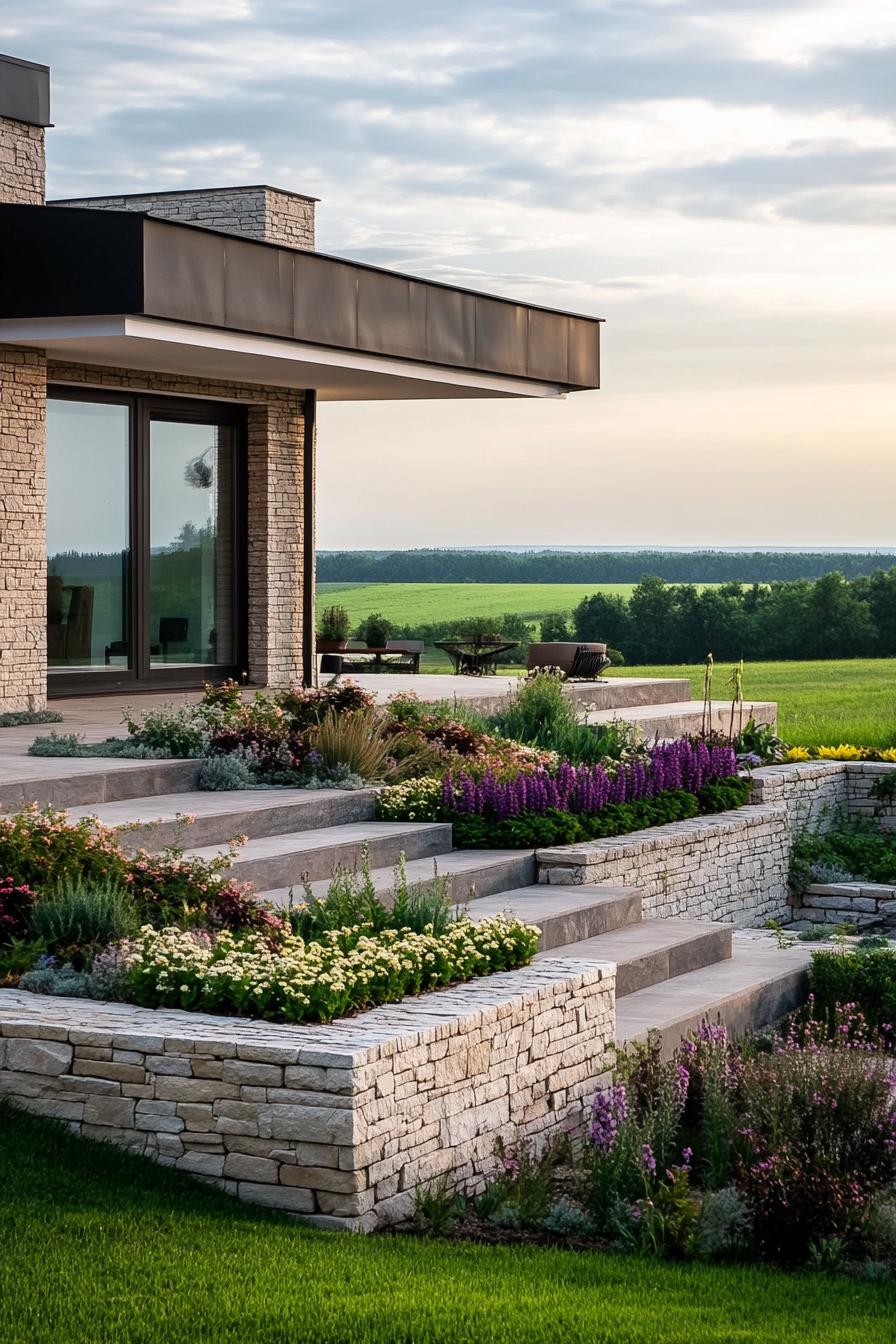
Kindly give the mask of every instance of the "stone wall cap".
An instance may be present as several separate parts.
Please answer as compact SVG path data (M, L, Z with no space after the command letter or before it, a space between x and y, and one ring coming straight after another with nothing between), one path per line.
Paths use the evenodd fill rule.
M89 201L124 200L135 200L150 197L163 197L172 198L186 196L200 196L205 195L210 197L262 191L318 204L321 198L264 183L256 184L210 187L185 187L174 189L157 190L150 188L140 191L113 191L95 195L48 199L47 205L66 205Z
M205 1053L236 1043L240 1054L256 1049L275 1050L281 1062L317 1064L327 1067L357 1067L409 1047L438 1040L449 1026L460 1021L469 1027L500 1017L501 1011L566 982L576 989L615 977L615 964L566 957L544 958L518 970L502 972L390 1004L327 1024L288 1024L74 998L39 995L16 989L0 990L0 1037L33 1034L37 1028L65 1026L69 1039L88 1032L114 1036L116 1047L126 1049L131 1036L145 1040L149 1036L176 1039L184 1053L201 1044Z

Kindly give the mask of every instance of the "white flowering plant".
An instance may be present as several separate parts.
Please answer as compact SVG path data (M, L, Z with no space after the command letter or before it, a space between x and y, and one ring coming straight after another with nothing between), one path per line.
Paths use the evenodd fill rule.
M538 947L539 929L503 914L478 922L460 918L441 934L389 928L374 933L365 925L330 930L311 942L290 934L274 945L262 935L253 932L240 935L144 926L138 936L117 945L125 970L125 996L143 1007L165 1007L244 1016L284 1022L325 1022L381 1004L529 963Z

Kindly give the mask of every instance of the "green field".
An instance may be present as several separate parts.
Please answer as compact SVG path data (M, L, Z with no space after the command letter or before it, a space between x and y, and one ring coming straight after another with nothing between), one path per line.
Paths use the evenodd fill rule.
M402 583L364 584L327 584L318 585L318 607L337 602L347 608L353 626L376 611L397 624L427 624L474 616L498 616L509 613L535 618L549 613L571 611L582 599L599 591L629 598L635 584L424 584Z
M848 659L825 661L746 663L744 689L745 699L777 701L779 708L779 732L786 740L806 746L831 745L847 742L880 748L896 745L896 659ZM699 699L703 693L703 668L683 665L614 668L608 675L661 676L690 677L693 695ZM713 693L715 699L726 699L725 681L731 669L720 663L715 670Z
M895 1286L753 1268L666 1264L632 1256L427 1241L399 1236L370 1238L310 1231L285 1216L254 1209L222 1193L112 1147L74 1138L47 1121L0 1110L0 1339L7 1344L380 1344L651 1344L879 1344L892 1339Z

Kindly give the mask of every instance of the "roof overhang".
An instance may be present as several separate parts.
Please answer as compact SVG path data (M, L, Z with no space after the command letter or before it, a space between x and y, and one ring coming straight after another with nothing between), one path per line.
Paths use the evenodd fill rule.
M300 389L315 388L321 401L531 397L564 397L567 390L555 384L443 368L402 360L304 344L299 342L195 326L158 319L123 315L106 317L0 320L0 343L38 347L57 360L78 364L177 374L209 379Z
M0 204L0 341L44 348L53 358L72 362L297 388L316 388L321 400L508 397L554 397L599 385L599 320L519 303L313 253L284 248L131 212Z

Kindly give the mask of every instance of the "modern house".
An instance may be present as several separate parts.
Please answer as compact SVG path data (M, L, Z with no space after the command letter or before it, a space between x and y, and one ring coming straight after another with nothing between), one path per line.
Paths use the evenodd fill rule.
M320 254L314 250L314 199L265 185L45 202L44 136L51 119L48 67L0 56L0 710L41 707L52 694L189 685L230 675L268 686L314 681L315 418L318 401L561 396L599 385L599 321L528 305Z

